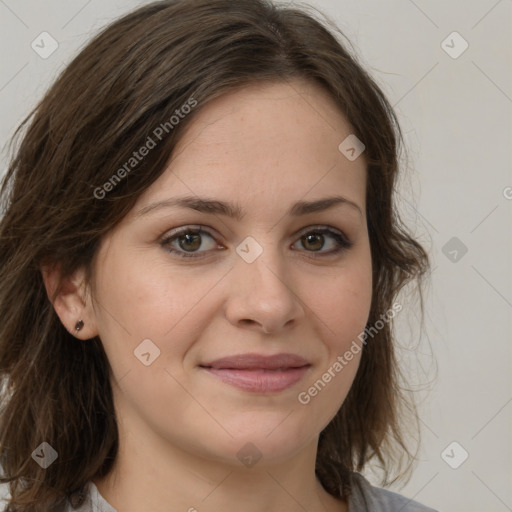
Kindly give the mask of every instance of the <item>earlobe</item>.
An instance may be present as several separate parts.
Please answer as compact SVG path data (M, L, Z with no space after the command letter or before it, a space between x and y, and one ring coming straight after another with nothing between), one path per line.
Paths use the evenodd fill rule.
M79 269L69 277L62 278L60 265L41 266L42 277L47 293L48 297L61 321L70 334L81 339L89 339L98 335L94 319L94 312L90 298L87 293L85 282L85 273L83 268Z

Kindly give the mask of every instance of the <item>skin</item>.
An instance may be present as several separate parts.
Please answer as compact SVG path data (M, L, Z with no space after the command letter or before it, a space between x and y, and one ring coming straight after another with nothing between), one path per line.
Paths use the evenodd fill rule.
M120 512L150 510L154 512L236 510L253 511L347 511L347 502L328 495L314 475L317 437L341 407L355 376L361 356L360 352L306 405L299 403L297 396L320 378L365 328L370 309L372 291L370 246L366 224L366 167L364 155L350 162L337 147L353 130L330 96L319 85L298 81L248 86L226 94L203 106L181 140L164 174L141 196L132 211L103 240L94 260L94 280L88 287L83 281L83 268L66 281L62 293L54 300L54 307L67 329L83 341L99 334L113 370L112 384L121 445L114 469L105 477L93 479L103 497ZM230 386L198 367L200 363L240 353L276 354L283 352L298 354L312 363L304 378L287 390L271 394L252 393ZM246 213L241 220L179 208L159 208L139 217L136 212L155 202L186 194L238 202ZM341 194L360 208L342 205L296 218L286 214L293 202L315 200ZM318 224L342 231L354 246L331 256L337 242L329 235L309 241L303 236ZM164 246L160 240L174 228L199 225L213 235L203 234L198 244L179 239ZM248 235L255 239L264 252L250 265L235 250ZM143 339L151 339L161 354L147 367L133 353ZM250 441L263 456L253 467L243 466L236 453ZM44 269L44 279L49 292L56 288L58 270ZM200 258L182 258L169 252L169 245L177 250L202 253ZM84 328L76 334L74 324L83 318Z

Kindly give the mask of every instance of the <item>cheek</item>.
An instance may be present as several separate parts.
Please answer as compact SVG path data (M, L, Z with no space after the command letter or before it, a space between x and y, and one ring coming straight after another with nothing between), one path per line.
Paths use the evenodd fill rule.
M315 431L322 431L335 415L343 403L351 387L358 369L363 349L360 336L364 332L370 311L372 294L371 267L367 265L358 265L357 270L354 266L349 273L347 269L337 273L337 277L324 281L323 289L314 295L309 295L311 301L315 302L315 314L321 319L315 323L321 331L316 333L323 340L326 356L314 374L302 388L297 398L299 410L306 414Z
M363 331L369 318L372 295L372 287L371 264L361 262L361 264L355 265L350 268L343 269L329 279L324 279L322 288L317 290L313 298L310 293L310 299L316 303L315 311L324 323L331 348L341 350Z
M143 257L135 251L131 251L129 256L111 250L102 262L97 274L98 285L96 294L98 327L105 349L113 367L118 366L119 372L140 364L134 357L134 352L143 340L150 339L160 351L159 357L155 362L162 366L184 354L192 340L199 335L200 315L204 308L203 302L209 291L218 279L199 273L194 277L175 266L168 265L160 260Z

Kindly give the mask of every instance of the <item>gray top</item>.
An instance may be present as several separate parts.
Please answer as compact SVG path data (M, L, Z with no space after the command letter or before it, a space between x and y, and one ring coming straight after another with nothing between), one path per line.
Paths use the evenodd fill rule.
M365 477L358 473L353 473L353 483L352 492L348 501L348 512L438 512L435 510L394 492L372 486ZM73 509L70 504L65 508L64 512L118 512L102 497L94 483L91 480L86 488L86 500L79 509Z

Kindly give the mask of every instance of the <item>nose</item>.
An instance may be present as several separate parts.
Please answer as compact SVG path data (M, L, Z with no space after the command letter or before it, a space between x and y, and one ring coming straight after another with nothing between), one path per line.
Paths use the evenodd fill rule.
M277 250L271 250L267 248L257 259L250 263L241 258L236 259L234 268L230 274L229 296L226 307L226 315L230 323L238 328L249 328L265 334L276 333L283 329L289 329L298 324L304 315L303 303L298 296L298 285L290 279L290 273Z

